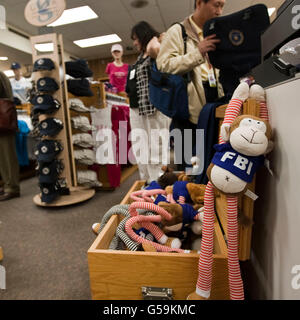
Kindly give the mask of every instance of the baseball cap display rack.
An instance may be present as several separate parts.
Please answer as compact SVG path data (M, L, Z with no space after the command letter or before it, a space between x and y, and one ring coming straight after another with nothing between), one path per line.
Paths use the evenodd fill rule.
M63 129L54 137L43 137L43 139L54 139L59 141L63 145L63 150L58 154L57 159L62 160L64 167L58 178L60 179L64 178L66 182L66 186L70 191L68 195L61 195L51 203L42 202L41 193L34 196L33 200L36 205L48 207L63 206L69 205L85 201L93 197L95 193L95 190L80 186L77 183L77 175L75 163L72 139L71 122L68 98L67 84L65 76L65 72L64 51L62 35L61 34L51 33L31 37L32 55L33 63L39 59L44 58L48 58L53 61L55 68L52 70L44 70L33 72L33 79L36 83L40 78L47 77L51 77L58 83L58 89L52 95L54 99L56 99L60 102L61 106L55 113L48 115L43 114L39 116L39 121L42 121L49 117L53 117L63 122ZM36 44L46 44L53 43L53 51L41 54L36 48Z

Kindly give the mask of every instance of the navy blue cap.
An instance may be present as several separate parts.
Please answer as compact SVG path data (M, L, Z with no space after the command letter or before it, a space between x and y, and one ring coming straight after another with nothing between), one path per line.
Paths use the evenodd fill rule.
M59 179L54 183L39 183L39 185L41 192L41 201L46 203L50 203L57 199L60 195L69 195L70 191L66 184L65 179Z
M11 64L11 69L13 70L22 68L21 67L21 66L18 62L14 62Z
M40 58L34 62L33 71L33 72L43 70L51 70L55 69L55 66L53 61L49 58Z
M37 82L37 90L40 92L53 92L57 91L59 87L55 80L53 78L47 77L42 77L44 78L40 78Z
M60 107L61 106L58 100L54 99L51 95L46 94L44 95L38 95L34 97L31 101L31 102L34 106L33 107L33 113L49 114L54 112L58 110Z
M38 128L41 136L54 136L58 134L63 127L63 124L61 120L54 118L47 118L39 123Z
M37 156L37 160L40 162L49 162L53 161L58 154L63 150L63 148L59 141L55 140L51 140L45 139L41 141L40 141L37 146L37 150L35 153Z
M75 61L69 61L65 63L65 65L66 73L72 77L77 78L84 78L93 76L93 72L90 70L86 61L87 60L81 59L79 59Z
M64 167L62 161L60 160L55 160L51 162L41 162L38 164L39 178L39 182L42 183L55 183L57 180Z
M41 194L41 201L46 203L50 203L57 199L59 196L60 195L59 190L59 185L55 183L40 183L39 186L40 186Z
M88 80L83 78L84 79L68 79L67 82L68 91L74 95L77 96L92 96L94 95L90 88L90 84Z

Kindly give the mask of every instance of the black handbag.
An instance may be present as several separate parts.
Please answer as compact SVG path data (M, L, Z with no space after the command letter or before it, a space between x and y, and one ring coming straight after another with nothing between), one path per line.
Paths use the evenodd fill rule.
M188 120L190 116L189 111L189 106L187 88L188 84L191 80L190 72L183 75L165 73L161 72L157 69L156 62L152 60L151 65L149 83L149 94L150 102L161 112L165 115L172 119L184 120ZM182 24L178 23L181 27L182 35L184 46L184 55L187 51L187 35L184 27Z
M227 88L231 91L234 90L239 83L239 78L246 75L251 71L251 69L261 63L261 35L266 30L270 23L267 7L263 4L257 4L226 16L217 17L207 21L203 28L204 37L214 34L221 40L216 46L216 50L209 52L210 63L216 68L220 69L220 81L226 94Z
M0 99L0 133L8 133L17 131L18 126L17 123L17 113L14 102L8 99Z
M136 74L137 62L136 64L130 65L128 71L126 84L126 88L125 90L128 95L129 99L130 108L138 108L138 97L136 81Z

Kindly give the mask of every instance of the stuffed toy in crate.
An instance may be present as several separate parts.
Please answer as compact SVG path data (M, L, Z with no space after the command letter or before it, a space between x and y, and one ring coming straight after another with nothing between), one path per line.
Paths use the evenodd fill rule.
M272 132L271 128L268 122L268 114L266 106L264 90L259 85L255 85L250 88L247 83L243 82L236 89L231 100L226 109L224 121L221 128L221 134L219 138L220 145L216 145L216 152L208 169L207 173L209 180L205 190L204 203L204 214L202 230L202 243L198 267L198 278L195 291L188 296L188 300L194 300L209 299L211 291L213 254L214 212L214 196L215 190L219 191L227 196L227 217L228 239L228 266L229 278L230 298L234 300L240 300L244 299L244 292L239 263L238 250L238 223L237 219L238 211L238 199L237 195L244 193L247 188L247 184L251 182L258 167L264 163L264 155L271 151L273 145L271 140ZM256 99L260 105L260 117L255 117L251 115L239 116L242 104L248 97Z

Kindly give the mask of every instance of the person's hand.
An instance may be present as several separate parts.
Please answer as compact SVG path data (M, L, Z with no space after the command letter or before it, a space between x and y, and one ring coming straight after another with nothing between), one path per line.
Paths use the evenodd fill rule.
M201 41L199 42L198 47L199 50L202 55L204 56L210 51L214 51L216 48L216 43L219 43L220 41L220 39L217 39L215 34L208 36Z
M146 51L149 56L155 60L159 52L160 48L160 43L158 38L157 37L153 37L149 42L147 46Z

